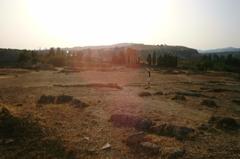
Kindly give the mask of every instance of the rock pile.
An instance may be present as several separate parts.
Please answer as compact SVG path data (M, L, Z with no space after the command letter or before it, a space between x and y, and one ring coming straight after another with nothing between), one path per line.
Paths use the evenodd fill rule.
M41 105L42 104L69 104L75 107L82 108L82 107L86 107L89 105L85 103L78 99L73 98L73 96L63 95L56 96L48 95L42 95L37 102L37 103Z

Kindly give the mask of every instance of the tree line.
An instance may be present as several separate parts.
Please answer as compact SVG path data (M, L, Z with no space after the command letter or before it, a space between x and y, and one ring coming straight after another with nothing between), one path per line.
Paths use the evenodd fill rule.
M167 54L161 55L157 57L156 52L153 52L152 56L151 54L148 54L147 58L147 62L149 66L153 66L166 67L177 67L178 61L178 60L177 56L175 56Z
M134 49L128 48L115 48L106 50L106 49L93 50L91 49L78 50L70 49L70 50L58 48L51 48L47 50L27 50L5 49L0 49L0 67L12 67L31 68L38 67L38 65L48 65L53 67L72 66L77 66L81 67L83 63L87 65L89 64L104 63L119 65L140 65L145 63L152 67L176 67L185 69L189 69L201 71L206 71L210 70L223 71L240 72L240 57L230 54L228 54L225 56L217 54L207 54L203 55L199 54L199 56L187 58L181 58L176 56L176 54L169 52L159 52L155 51L149 52L144 52L145 57L141 56L142 53Z
M197 64L197 68L200 70L205 70L203 71L212 70L227 71L236 72L240 72L240 59L232 56L232 54L230 54L226 56L221 55L221 56L214 54L213 55L209 54L210 55L204 55L201 59Z

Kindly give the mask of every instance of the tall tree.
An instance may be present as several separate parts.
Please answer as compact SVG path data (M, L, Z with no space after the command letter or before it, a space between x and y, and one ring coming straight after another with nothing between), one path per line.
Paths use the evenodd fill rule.
M154 50L152 59L152 63L155 67L157 59L156 56L156 52Z
M56 55L60 56L61 54L62 56L62 52L61 48L58 47L56 50Z
M147 61L149 66L150 65L151 67L152 63L152 59L151 54L148 54Z
M54 48L50 48L48 55L50 57L55 55L55 49Z

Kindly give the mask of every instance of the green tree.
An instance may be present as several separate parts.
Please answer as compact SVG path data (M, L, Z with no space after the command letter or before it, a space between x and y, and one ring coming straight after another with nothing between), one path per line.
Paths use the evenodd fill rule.
M152 63L152 59L151 54L148 54L147 61L148 65L150 65L151 67Z
M31 54L26 50L25 50L21 53L20 54L18 60L18 62L22 64L30 62L32 58L31 59Z
M55 56L55 49L54 48L50 48L49 51L48 55L49 57L54 56Z
M155 50L153 53L152 62L152 63L155 67L157 61L156 54Z

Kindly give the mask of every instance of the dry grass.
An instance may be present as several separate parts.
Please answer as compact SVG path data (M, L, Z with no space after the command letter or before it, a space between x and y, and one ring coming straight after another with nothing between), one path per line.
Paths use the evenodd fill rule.
M159 124L165 123L178 126L190 127L196 129L196 135L192 138L181 141L176 140L174 137L165 137L157 135L147 134L152 141L160 144L161 148L166 150L184 147L185 153L182 158L237 158L240 150L240 146L238 142L240 138L237 132L230 134L218 129L203 130L197 129L202 123L207 123L212 115L232 117L239 121L240 112L232 107L233 104L237 106L233 101L239 98L240 82L229 75L215 74L216 73L199 74L171 73L164 74L160 72L152 72L151 87L147 91L153 95L143 98L139 96L139 92L145 92L145 89L147 73L142 69L123 69L112 71L88 71L65 74L54 71L45 71L21 73L17 73L17 77L13 78L0 78L0 104L7 106L13 116L21 118L31 115L40 125L48 129L52 129L59 138L66 151L77 158L127 158L131 159L140 158L147 159L149 158L156 159L160 156L149 156L145 153L139 157L139 154L131 150L124 141L131 135L139 131L132 128L122 128L114 127L109 120L112 114L126 114L152 120L154 123ZM76 99L80 99L90 105L83 109L76 109L75 107L67 106L71 103L59 104L53 103L45 107L35 107L39 97L44 94L55 96L63 94L71 96ZM10 154L24 153L33 151L25 144L12 149L4 150L5 154L0 157L1 158L15 158ZM189 90L194 90L202 96L187 95L187 100L183 102L179 102L175 100L171 100L177 92L189 92ZM219 106L215 109L210 109L201 105L201 101L209 97L215 97L214 99ZM217 92L204 90L200 88L222 88L236 91L225 91ZM101 150L101 147L107 143L111 144L111 150ZM41 142L35 147L43 152L47 152L41 144L46 142ZM161 89L165 95L155 95L153 94ZM219 83L210 81L228 81ZM34 148L33 155L37 152ZM48 145L54 147L54 143ZM20 103L23 106L16 106ZM163 154L163 158L168 156ZM4 73L8 74L7 69ZM1 146L2 151L5 148ZM58 155L54 158L60 158Z

